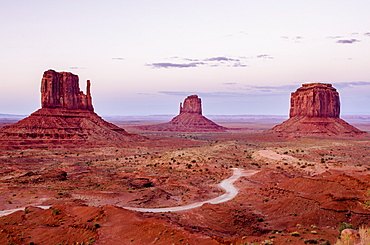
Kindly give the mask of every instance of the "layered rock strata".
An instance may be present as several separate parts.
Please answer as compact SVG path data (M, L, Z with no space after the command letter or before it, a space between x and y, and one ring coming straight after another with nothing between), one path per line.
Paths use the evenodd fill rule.
M91 144L94 141L98 142L117 141L115 142L130 141L133 135L128 133L123 129L115 125L104 120L94 112L90 90L91 82L87 81L86 95L80 90L78 76L68 72L56 72L52 70L44 72L41 84L41 102L42 108L33 113L28 117L18 122L4 127L0 130L0 134L2 143L7 142L11 145L28 144L30 148L34 144L47 143L60 144L64 144L82 142L84 145L88 140Z
M274 127L270 131L278 133L282 135L311 136L309 135L326 136L343 135L343 136L363 134L366 133L349 124L340 118L340 103L339 94L331 84L319 83L310 83L308 84L304 84L294 92L291 95L290 118L281 124Z
M196 95L190 95L185 99L183 103L180 103L180 111L179 115L175 117L169 122L161 124L155 125L144 126L139 128L146 130L159 131L168 131L191 132L210 132L225 131L226 128L215 123L202 115L202 108L201 99Z

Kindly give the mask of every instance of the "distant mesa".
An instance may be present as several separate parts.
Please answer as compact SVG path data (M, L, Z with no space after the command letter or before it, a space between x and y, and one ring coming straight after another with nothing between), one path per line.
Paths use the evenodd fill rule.
M166 123L154 125L142 126L140 128L145 130L158 131L168 131L191 132L222 132L226 130L226 128L215 123L202 115L202 108L201 99L196 95L190 95L185 99L183 103L180 103L180 114L172 119L171 121Z
M352 136L367 133L352 126L340 118L340 103L339 94L331 84L321 83L311 83L307 84L304 84L294 92L291 95L290 118L268 131L282 134L280 135L299 136Z
M123 129L115 125L104 120L94 112L90 88L91 84L89 80L87 82L86 94L79 90L79 77L69 72L57 72L53 70L49 70L44 72L41 84L41 102L42 108L33 113L28 117L18 122L4 127L0 129L1 145L6 141L9 145L36 144L51 144L64 144L82 142L87 143L114 141L119 142L131 140L133 135L128 133Z

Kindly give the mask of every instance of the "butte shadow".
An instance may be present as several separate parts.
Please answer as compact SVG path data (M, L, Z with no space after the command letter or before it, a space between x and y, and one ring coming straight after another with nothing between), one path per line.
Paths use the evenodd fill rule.
M137 127L144 130L157 131L163 131L186 132L224 132L228 129L215 123L202 115L202 108L201 99L196 95L190 95L185 99L183 103L180 103L180 113L169 122L155 125L142 126Z
M319 83L311 83L307 84L304 84L294 92L291 95L290 118L282 123L267 131L271 133L276 133L280 136L291 136L295 137L308 136L316 136L320 137L333 136L355 136L367 134L366 132L360 130L349 124L340 118L340 103L339 94L331 84Z
M10 148L41 148L57 146L62 147L78 147L100 145L112 145L123 146L131 142L144 139L143 137L133 134L128 133L123 129L115 125L104 120L94 112L90 88L91 84L89 80L87 81L86 96L79 88L79 77L69 72L57 72L53 70L49 70L44 72L41 84L41 102L42 108L16 123L4 127L0 129L0 147Z

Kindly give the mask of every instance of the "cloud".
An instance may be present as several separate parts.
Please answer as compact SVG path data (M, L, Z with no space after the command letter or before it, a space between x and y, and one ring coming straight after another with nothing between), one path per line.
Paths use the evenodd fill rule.
M246 96L246 93L238 92L240 93L232 92L197 92L191 91L193 92L185 91L158 91L158 93L174 96L180 96L184 97L195 94L201 97L242 97Z
M335 43L347 44L351 44L356 42L360 42L360 40L356 39L342 39L340 40L339 40Z
M236 92L224 91L206 92L186 91L158 91L158 93L167 95L184 97L189 95L196 94L202 97L245 97L267 95L274 95L289 94L297 89L301 85L292 85L270 86L260 86L244 85L237 84L239 85ZM236 83L223 83L223 85L236 85Z
M343 36L329 36L326 38L334 39L343 38Z
M268 93L277 94L294 92L299 86L300 88L300 84L289 84L289 85L271 86L249 86L249 89L253 91L255 92L253 93Z
M353 82L337 83L336 83L334 87L339 88L353 88L357 86L369 86L370 84L370 82L364 81L355 81Z
M68 68L70 69L79 69L79 67L73 66L71 67Z
M370 32L367 32L363 34L366 36L370 36Z
M193 62L191 63L181 63L183 64L177 63L159 63L145 64L148 66L152 66L154 68L186 68L197 67L201 65L204 65L204 63L200 62Z
M175 56L173 57L167 58L167 60L173 61L175 62L158 62L154 63L146 64L146 66L150 66L154 68L191 68L203 66L212 67L217 67L221 66L228 67L246 67L248 66L241 61L247 59L244 57L240 57L236 58L223 56L214 57L201 59L186 58L182 58Z
M120 57L116 57L112 58L112 60L126 60L124 58Z
M301 43L301 40L303 40L303 37L301 36L296 36L292 37L286 36L282 36L280 37L288 41L294 41L296 43Z
M273 57L269 55L265 54L261 54L263 55L257 55L256 58L261 58L268 59L266 58L270 59L273 59Z
M233 64L232 67L247 67L247 65L245 64L239 63L241 62L237 62Z
M214 58L208 58L203 60L206 61L222 61L220 62L225 61L241 61L238 59L223 57L212 57Z

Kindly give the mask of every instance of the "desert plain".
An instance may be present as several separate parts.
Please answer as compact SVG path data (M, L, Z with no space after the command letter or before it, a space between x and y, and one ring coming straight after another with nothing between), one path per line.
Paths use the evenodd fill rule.
M54 145L50 142L31 148L32 139L25 143L10 147L2 147L0 157L1 170L0 175L0 244L253 244L335 244L342 228L370 227L370 137L366 134L350 137L284 137L271 134L265 131L285 120L278 117L249 117L243 118L209 117L220 125L229 129L224 132L162 132L142 130L140 126L161 122L137 119L108 118L109 121L131 133L139 134L141 138L124 145ZM231 177L235 168L249 174L240 175L233 184L239 192L231 200L214 204L205 202L225 193L218 185L222 181ZM185 210L157 212L131 210L128 208L163 208L184 206L204 201L199 207ZM347 121L361 130L370 132L370 119L365 117L346 117ZM1 121L3 126L12 123L11 119Z

